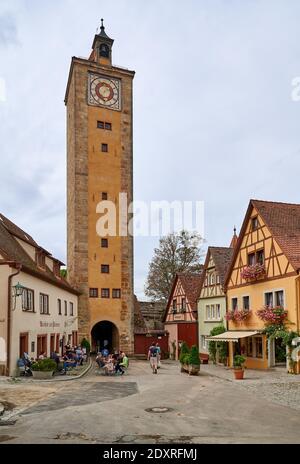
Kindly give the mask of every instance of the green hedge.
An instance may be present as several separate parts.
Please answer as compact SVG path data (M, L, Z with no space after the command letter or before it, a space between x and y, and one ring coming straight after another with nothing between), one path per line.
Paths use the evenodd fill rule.
M57 366L56 362L52 359L46 358L37 361L32 364L31 369L31 370L36 371L45 371L43 372L49 371L47 372L55 371Z

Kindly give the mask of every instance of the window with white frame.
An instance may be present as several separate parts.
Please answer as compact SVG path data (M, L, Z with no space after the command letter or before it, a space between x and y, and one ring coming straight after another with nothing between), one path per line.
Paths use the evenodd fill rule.
M211 305L211 312L210 310L211 314L211 319L215 319L215 305Z
M267 292L264 294L265 304L265 305L270 307L279 306L283 307L285 306L284 291L282 290L275 290L277 291Z
M201 344L202 348L206 350L207 349L207 345L206 336L203 336L202 334L201 339Z
M284 294L283 290L278 290L280 291L275 291L275 302L276 306L279 306L284 307Z
M237 309L238 307L238 298L234 297L236 298L232 298L231 301L231 308L233 311Z
M249 310L250 308L250 297L248 296L243 296L243 309L245 310Z
M273 292L269 292L265 293L265 305L271 307L273 307Z
M215 313L216 319L220 319L221 318L220 309L220 304L216 304L216 315Z
M216 277L216 284L220 284L220 277L218 274Z
M22 307L23 311L35 312L34 311L34 291L30 289L26 288L23 289L22 298Z
M206 320L209 320L210 318L210 306L208 305L206 305Z
M49 314L49 296L45 294L41 293L40 294L40 314Z

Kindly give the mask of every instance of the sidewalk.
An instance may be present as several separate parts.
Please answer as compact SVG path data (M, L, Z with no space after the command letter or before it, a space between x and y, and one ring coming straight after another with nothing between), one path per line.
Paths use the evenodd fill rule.
M231 382L240 387L252 392L257 397L262 397L269 401L295 409L300 410L300 375L287 374L285 367L280 367L267 370L263 370L245 369L244 380L235 380L232 369L221 366L211 364L205 365L201 364L200 375L215 377L222 380Z

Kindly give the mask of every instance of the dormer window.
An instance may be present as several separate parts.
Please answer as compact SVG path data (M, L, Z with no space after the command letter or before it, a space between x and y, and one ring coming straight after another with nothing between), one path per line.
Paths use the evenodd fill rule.
M44 268L45 268L46 262L46 258L45 253L41 250L37 250L36 253L36 262L39 267Z
M251 220L251 225L252 231L256 230L259 226L258 217L256 216L254 217L252 217Z
M59 262L54 262L53 267L53 271L55 275L55 276L60 277L60 266Z
M109 46L107 44L103 43L100 46L100 48L99 53L101 57L109 58Z

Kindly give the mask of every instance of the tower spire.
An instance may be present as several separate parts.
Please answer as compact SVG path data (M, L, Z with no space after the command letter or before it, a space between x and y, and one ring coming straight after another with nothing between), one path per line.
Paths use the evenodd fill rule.
M236 226L234 226L234 233L230 244L230 248L235 248L236 245L238 240L238 237L236 233Z
M99 33L96 33L93 43L92 48L93 51L90 58L91 59L98 62L103 64L107 64L111 65L111 53L114 40L112 39L106 34L104 24L104 20L105 19L101 18L101 22L100 29Z

